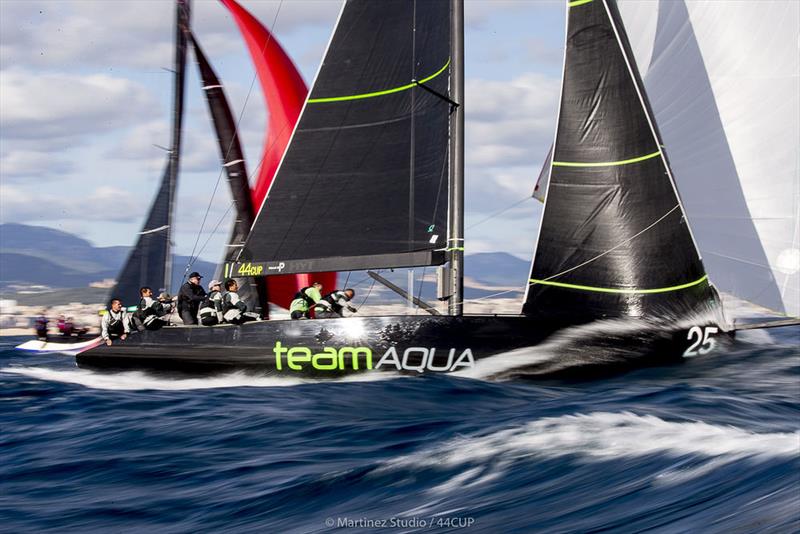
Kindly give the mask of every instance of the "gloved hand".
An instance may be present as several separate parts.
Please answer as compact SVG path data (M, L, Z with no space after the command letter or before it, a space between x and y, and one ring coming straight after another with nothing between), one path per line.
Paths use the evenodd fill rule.
M358 310L355 308L351 306L348 306L348 310L352 313L356 313Z

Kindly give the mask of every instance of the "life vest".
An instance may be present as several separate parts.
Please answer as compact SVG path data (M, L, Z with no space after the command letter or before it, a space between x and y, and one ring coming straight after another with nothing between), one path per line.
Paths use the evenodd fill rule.
M342 315L343 306L337 302L341 299L343 299L348 302L350 300L344 292L345 291L338 290L325 295L316 305L316 311L320 312L329 311Z
M124 314L122 310L115 316L114 311L108 310L108 321L107 330L109 334L120 335L124 333Z
M198 313L198 319L200 323L206 326L210 326L222 322L223 318L222 307L221 303L222 299L221 295L219 291L212 291L201 303Z
M138 316L146 328L147 327L153 325L153 323L161 317L166 314L162 304L154 299L147 297L143 297L140 301L137 311Z
M307 290L312 288L314 286L306 286L301 289L295 294L294 299L300 299L304 301L308 307L313 307L316 303L310 296L306 294Z
M246 305L235 292L227 292L224 297L223 310L223 317L226 322L234 322L241 318L242 315L247 309Z

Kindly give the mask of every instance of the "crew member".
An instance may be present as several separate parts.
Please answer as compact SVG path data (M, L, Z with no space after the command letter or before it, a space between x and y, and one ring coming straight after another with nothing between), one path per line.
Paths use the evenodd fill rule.
M321 297L322 284L315 281L312 285L303 288L295 294L295 299L291 302L289 310L291 314L291 319L299 319L303 318L310 319L310 310L316 303L320 301Z
M107 311L103 316L101 320L101 338L105 341L106 345L112 345L112 339L117 339L124 340L130 331L128 319L119 299L113 298Z
M200 284L202 277L198 272L192 272L189 276L188 281L181 286L178 296L178 312L185 325L192 325L197 324L197 316L200 305L206 297L206 293Z
M223 317L226 323L240 324L251 321L260 319L257 314L252 312L248 312L246 303L239 298L238 293L238 283L233 279L228 279L225 284L226 291L223 301Z
M153 293L150 287L145 286L140 289L140 301L136 313L134 321L138 329L156 330L168 323L166 316L171 312L172 308L169 295L162 293L158 300L153 299Z
M357 309L349 304L356 292L353 289L349 288L344 290L336 290L326 295L319 300L314 307L315 315L316 319L331 318L339 318L343 317L343 309L346 308L352 313L356 313Z
M200 305L198 313L198 322L204 326L212 326L223 322L223 298L221 292L222 283L215 279L208 284L209 293Z
M48 325L49 321L46 316L47 310L42 310L41 314L35 319L35 327L37 338L40 340L46 341L48 336Z

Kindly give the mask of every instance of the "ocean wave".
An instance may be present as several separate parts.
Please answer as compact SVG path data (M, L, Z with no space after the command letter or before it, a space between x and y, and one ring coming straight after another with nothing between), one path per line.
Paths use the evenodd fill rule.
M714 459L716 465L746 457L760 459L783 457L796 457L800 446L800 432L770 433L755 433L738 427L715 425L700 421L672 422L650 415L639 415L629 412L595 412L591 413L543 418L521 426L502 430L486 435L455 438L435 447L390 460L380 469L417 469L421 466L455 467L467 464L488 465L504 468L521 458L529 457L552 458L575 456L587 461L642 457L659 454L677 457L691 456ZM462 476L479 479L488 474L466 470Z

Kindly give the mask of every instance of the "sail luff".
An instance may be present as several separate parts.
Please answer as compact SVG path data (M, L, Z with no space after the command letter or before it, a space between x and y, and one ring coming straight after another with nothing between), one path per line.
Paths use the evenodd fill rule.
M642 80L626 33L620 31L621 17L616 6L615 0L602 0L618 43L627 68L643 110L661 158L680 209L681 215L686 222L686 227L692 240L695 252L700 260L702 255L687 218L686 213L667 158L667 152L656 124L652 108L644 90L644 84Z

